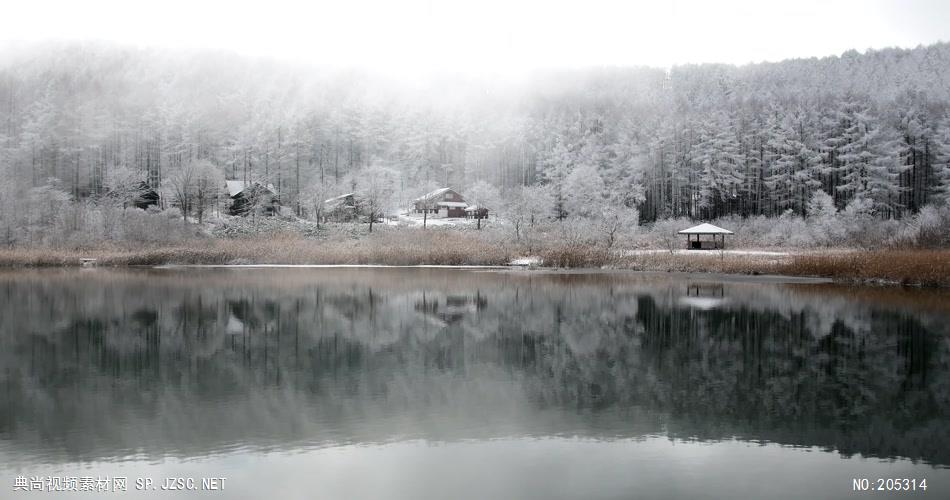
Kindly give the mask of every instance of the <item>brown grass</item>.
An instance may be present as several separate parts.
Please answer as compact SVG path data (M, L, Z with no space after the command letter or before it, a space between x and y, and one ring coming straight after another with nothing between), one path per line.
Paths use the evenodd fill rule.
M722 255L696 254L672 254L665 252L641 254L620 258L616 265L621 268L641 271L662 272L706 272L740 274L774 274L779 261L773 256L739 255L726 254Z
M97 258L99 265L232 264L369 264L394 265L505 265L514 258L528 254L527 250L514 242L497 241L476 232L406 230L397 232L381 232L361 237L327 241L307 239L297 235L278 235L266 238L204 238L182 243L160 246L106 244L92 248L54 248L44 247L0 249L0 267L31 266L76 266L83 257ZM874 282L909 285L950 287L950 250L896 250L812 253L785 257L750 255L701 255L654 253L608 258L602 248L576 243L552 243L531 252L542 257L545 266L563 268L590 268L607 267L642 271L703 272L738 274L772 274L825 277L845 282Z
M776 267L777 272L782 274L827 277L842 281L879 281L907 285L930 286L950 286L950 250L882 250L880 251L816 254L793 256Z
M356 239L344 239L329 241L306 239L296 235L279 235L267 238L220 239L201 239L159 247L139 245L104 245L93 248L56 248L44 247L0 249L0 267L27 266L38 267L79 265L80 258L89 257L98 259L98 265L143 265L188 264L220 265L227 264L371 264L394 265L504 265L511 260L508 250L504 245L494 245L467 234L430 231L417 231L410 234L376 234Z
M770 274L829 278L843 282L879 283L939 287L950 287L950 250L883 250L879 251L832 251L821 253L810 253L783 257L752 255L699 255L659 253L625 257L618 263L618 267L643 271L676 272L709 272L735 274Z

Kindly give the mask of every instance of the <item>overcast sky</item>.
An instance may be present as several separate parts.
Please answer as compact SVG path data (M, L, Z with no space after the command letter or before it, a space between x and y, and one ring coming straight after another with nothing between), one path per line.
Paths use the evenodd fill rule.
M20 0L6 6L0 19L0 40L109 40L145 46L228 49L241 53L334 65L368 67L394 73L444 71L514 73L538 67L572 67L596 65L645 65L666 67L677 64L710 62L743 63L837 54L852 48L910 47L950 39L950 0L705 0L645 1L478 0L456 1L400 0L357 0L297 2L286 0L156 0L144 3L131 0Z

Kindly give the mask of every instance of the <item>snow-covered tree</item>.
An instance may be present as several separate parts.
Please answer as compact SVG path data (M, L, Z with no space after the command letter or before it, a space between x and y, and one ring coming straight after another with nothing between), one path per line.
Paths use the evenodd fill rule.
M596 167L588 164L582 164L574 168L566 177L563 182L562 191L566 213L572 217L590 218L599 216L602 208L607 201L606 187Z
M369 232L372 232L374 223L379 219L388 215L396 209L396 205L394 196L398 182L398 172L391 168L379 165L375 165L362 170L357 181L357 190L356 194L360 202L361 209L368 219L369 227Z
M467 198L469 203L480 209L495 210L500 210L502 205L502 198L500 192L497 187L484 181L478 181L467 190ZM481 230L481 217L477 211L476 215L477 221L477 228Z
M118 206L125 208L133 205L140 200L147 187L144 182L143 174L127 167L122 165L110 168L106 173L103 180L103 186L106 191L106 200L116 204Z

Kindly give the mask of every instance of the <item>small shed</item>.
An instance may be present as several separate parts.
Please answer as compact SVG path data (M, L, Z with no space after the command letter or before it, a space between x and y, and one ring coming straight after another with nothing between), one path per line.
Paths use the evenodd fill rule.
M734 234L732 231L707 223L702 224L679 231L678 234L685 234L687 237L687 249L703 250L708 249L721 249L725 247L725 236Z
M484 219L488 217L488 208L477 205L471 205L465 208L466 217L472 219Z

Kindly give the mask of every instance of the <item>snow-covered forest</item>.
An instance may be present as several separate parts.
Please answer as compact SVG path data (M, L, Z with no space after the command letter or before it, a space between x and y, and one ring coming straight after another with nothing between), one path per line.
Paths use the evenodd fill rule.
M274 184L283 204L303 216L321 200L350 191L386 192L390 207L406 206L411 199L439 186L450 186L494 202L497 214L507 209L557 220L602 214L605 207L623 209L642 224L672 217L812 216L814 210L843 210L877 218L903 218L929 205L947 204L950 189L950 44L844 53L840 56L741 66L712 65L536 71L522 80L448 75L423 83L394 80L367 72L320 69L218 52L139 49L107 44L46 43L9 46L0 55L0 238L9 243L30 242L34 228L47 224L117 223L102 207L125 208L144 182L162 193L162 207L202 219L221 198L225 178Z

